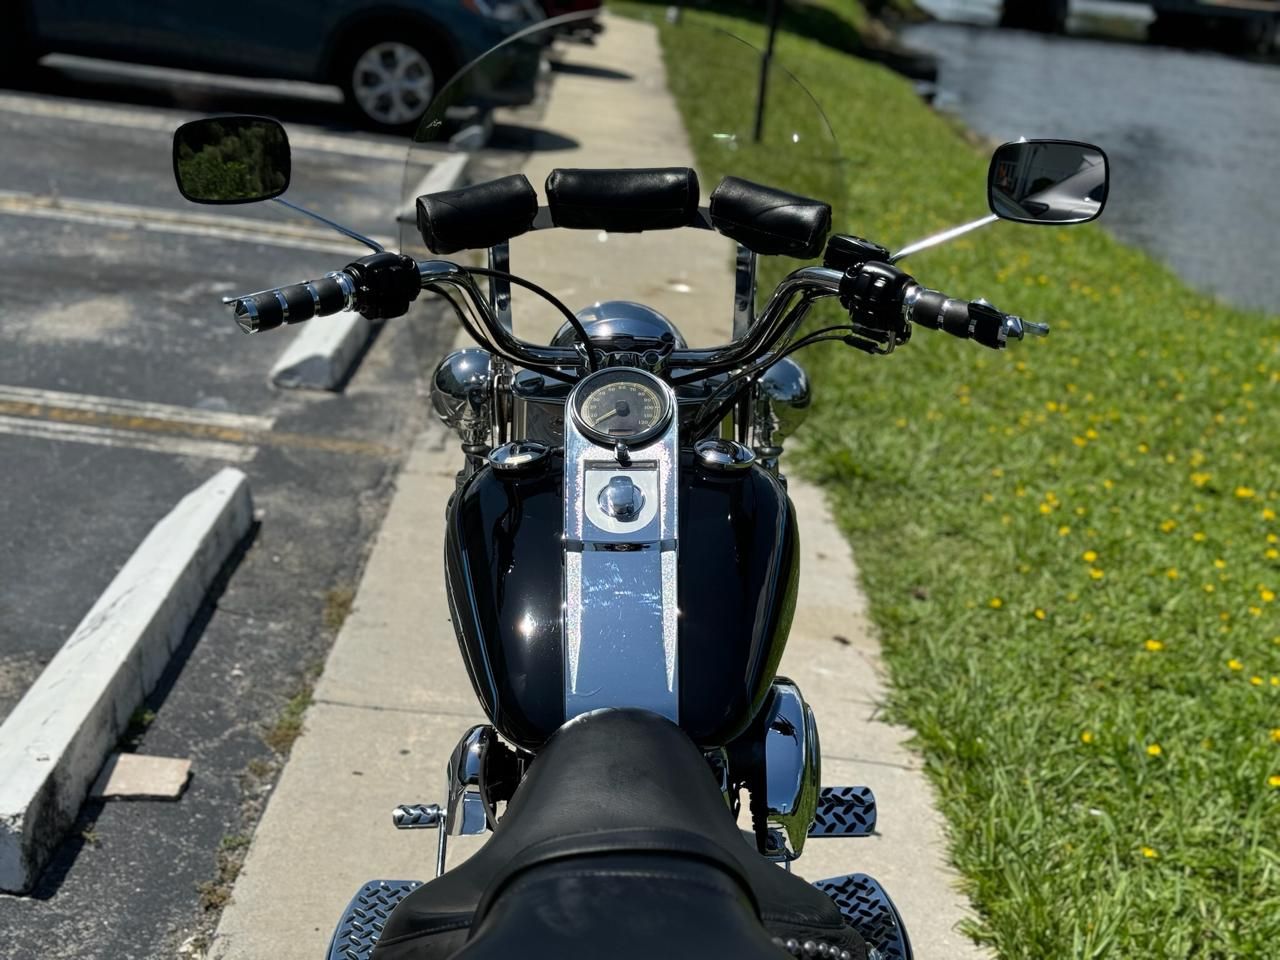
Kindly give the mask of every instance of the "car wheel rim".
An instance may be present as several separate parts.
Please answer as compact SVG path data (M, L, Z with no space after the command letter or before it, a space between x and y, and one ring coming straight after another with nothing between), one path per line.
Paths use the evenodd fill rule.
M352 89L358 105L367 116L382 124L398 125L414 121L425 111L434 93L434 75L429 63L420 51L404 43L386 42L370 47L355 62L352 77Z

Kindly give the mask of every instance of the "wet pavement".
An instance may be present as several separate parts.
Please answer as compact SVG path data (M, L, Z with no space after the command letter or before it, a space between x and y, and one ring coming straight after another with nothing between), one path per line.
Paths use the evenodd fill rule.
M959 116L972 129L994 141L1041 137L1077 138L1100 144L1112 163L1112 189L1102 223L1122 239L1144 248L1195 286L1235 304L1274 311L1280 298L1280 272L1273 263L1280 207L1280 66L1215 52L1178 49L1080 35L1052 36L995 28L995 4L941 0L936 13L970 22L934 22L903 30L904 42L935 53L940 60L937 106ZM1139 27L1151 15L1146 7L1092 3L1088 9L1123 19L1129 28ZM1083 8L1073 4L1073 32L1092 25L1075 14Z

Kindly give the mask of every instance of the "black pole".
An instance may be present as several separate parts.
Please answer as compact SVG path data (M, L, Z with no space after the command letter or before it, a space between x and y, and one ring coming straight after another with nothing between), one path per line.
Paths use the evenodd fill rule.
M754 129L754 141L758 143L762 138L767 87L767 79L773 53L775 38L780 16L782 0L768 0L769 5L768 20L768 36L766 49L761 59Z

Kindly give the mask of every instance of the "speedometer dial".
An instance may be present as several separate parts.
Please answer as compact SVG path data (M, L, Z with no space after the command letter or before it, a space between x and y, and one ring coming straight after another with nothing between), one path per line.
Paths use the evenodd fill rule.
M583 380L576 390L573 411L577 425L582 432L593 440L610 445L619 441L632 445L644 442L662 432L670 417L670 405L665 387L655 378L644 372L626 368L615 368L601 371Z

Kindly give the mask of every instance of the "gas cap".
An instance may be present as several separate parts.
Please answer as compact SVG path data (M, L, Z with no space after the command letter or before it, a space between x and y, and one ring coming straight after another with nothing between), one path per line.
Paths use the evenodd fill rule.
M709 438L698 442L695 446L695 452L699 465L704 469L715 472L726 473L740 472L748 469L755 460L754 453L744 445L735 441L718 438Z
M487 457L489 463L495 471L505 474L525 473L537 468L550 453L550 447L535 441L523 440L503 444L490 451Z
M608 516L619 521L626 522L633 521L638 518L645 503L644 495L629 476L621 475L611 479L600 492L598 502L603 512Z

